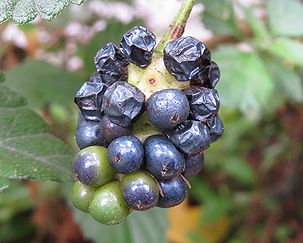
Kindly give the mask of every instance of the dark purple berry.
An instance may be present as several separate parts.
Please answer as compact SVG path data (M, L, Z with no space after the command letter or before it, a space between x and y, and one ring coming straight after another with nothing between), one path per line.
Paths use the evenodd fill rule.
M163 197L161 196L160 195L158 203L157 205L158 207L167 208L173 207L180 204L180 203L184 201L185 197L186 197L187 187L185 182L181 176L176 176L170 180L160 181L159 182L161 188L163 193Z
M146 168L152 175L158 179L163 180L167 180L172 178L180 174L184 169L185 165L185 161L184 157L176 148L169 139L164 136L160 135L154 135L147 138L144 143Z
M98 83L104 83L99 73L97 71L92 74L91 75L89 79L89 82Z
M116 81L121 80L125 80L127 79L127 75L128 69L127 71L128 62L126 58L119 48L114 44L112 43L107 43L104 48L100 49L97 53L95 59L94 58L97 71L99 72L102 79L103 80L109 85L113 84Z
M108 88L104 95L102 106L104 112L109 118L113 122L121 126L125 126L126 127L130 125L134 119L135 119L142 113L145 97L143 93L137 88L132 85L122 81L117 81L112 85Z
M187 36L189 37L182 37L176 40L170 41L166 46L164 50L164 63L168 71L179 81L204 80L207 75L207 67L210 63L211 55L208 49L205 44L198 40L193 37Z
M103 96L107 87L104 83L99 83L85 82L77 93L74 99L74 101L78 106L80 110L82 115L86 120L99 121L101 116L102 108L101 110L102 100Z
M189 156L199 154L209 146L211 142L210 137L210 132L208 126L198 121L188 120L181 124L176 128L172 130L166 132L166 134L175 146L184 153Z
M151 95L147 101L147 113L149 121L155 126L160 129L164 130L171 129L183 122L187 119L189 114L190 108L189 103L185 94L181 91L177 89L163 89L165 90L158 91Z
M132 125L131 125L127 127L123 127L115 123L113 123L106 115L102 117L100 121L100 127L102 136L103 136L106 147L114 140L119 137L129 135L132 133L133 129Z
M191 110L191 114L193 118L199 121L204 121L217 114L220 106L220 100L218 94L218 92L214 89L205 88L203 87L193 86L183 90L187 97L188 98Z
M156 44L156 38L154 34L148 31L145 27L140 26L136 26L132 28L124 35L120 45L121 45L122 51L124 52L131 62L141 67L144 67L150 64L153 50Z
M82 150L78 153L74 159L73 164L74 172L78 180L82 183L93 187L97 187L101 186L110 181L114 177L115 173L108 161L107 154L107 150L105 147L97 146L91 146Z
M224 132L224 125L222 121L219 117L218 115L213 117L207 122L207 126L209 127L210 131L210 136L211 142L215 142L216 141L220 138L221 138Z
M133 136L123 136L114 140L108 147L108 158L111 165L117 172L122 173L129 173L138 170L141 166L143 162L144 156L144 149L142 144L139 139Z
M121 182L122 192L123 190L123 196L126 202L129 206L135 210L143 211L151 208L157 205L159 198L159 190L158 186L156 182L151 175L144 171L137 171L132 173L124 175Z
M211 60L211 64L209 68L208 79L207 84L210 88L214 88L220 80L220 76L221 76L219 67L218 66L216 62L212 61Z
M79 113L78 126L76 130L76 141L79 148L82 149L90 146L97 145L102 146L106 146L106 143L104 142L104 138L101 132L100 125L100 123L96 121L86 121Z
M204 164L204 155L205 154L202 153L192 156L186 158L185 165L185 169L183 173L182 174L187 178L191 176L194 176L198 175L202 168Z

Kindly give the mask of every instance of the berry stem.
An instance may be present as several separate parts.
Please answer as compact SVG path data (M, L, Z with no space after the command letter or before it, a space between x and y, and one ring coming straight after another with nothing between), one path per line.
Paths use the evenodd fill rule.
M176 39L182 36L183 33L186 25L186 23L193 8L196 2L196 0L183 0L182 4L176 16L171 23L168 29L162 38L157 46L154 51L155 55L162 54L163 50L168 42L172 40Z

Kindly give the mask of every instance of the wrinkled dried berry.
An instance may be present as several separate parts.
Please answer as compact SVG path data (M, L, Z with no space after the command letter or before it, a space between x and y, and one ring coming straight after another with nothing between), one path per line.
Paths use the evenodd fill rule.
M112 122L108 117L108 116L105 115L101 118L100 123L100 128L102 136L103 136L104 142L106 145L106 147L114 140L119 137L127 135L131 135L133 129L132 125L128 126L129 127L124 127Z
M102 99L106 89L107 89L107 85L101 83L85 82L77 93L74 99L74 101L78 106L80 110L83 117L88 120L96 121L100 120L100 118L102 111L101 107L102 103Z
M126 80L127 78L127 70L128 62L126 58L119 48L114 44L112 43L107 43L104 48L100 49L97 53L95 59L95 63L97 71L99 72L103 82L109 85L113 84L115 81L122 80Z
M155 126L160 129L165 130L173 128L187 119L189 114L189 103L186 97L183 92L177 89L163 89L165 90L158 91L151 95L147 101L147 113L149 121Z
M90 82L97 83L103 83L103 81L99 73L97 71L92 74L91 75L89 79Z
M200 153L209 146L211 142L210 137L210 132L208 126L198 121L188 120L181 124L175 129L166 132L166 134L175 146L183 152L189 156L195 155Z
M132 63L133 63L141 67L145 67L151 63L151 59L154 47L155 47L156 43L156 38L154 34L148 31L145 27L140 26L136 26L131 29L124 35L122 40L121 43L122 50Z
M209 127L210 131L210 136L211 142L215 142L216 141L220 138L221 138L224 132L224 125L222 121L219 117L218 115L213 117L207 122L207 126Z
M211 64L209 68L208 81L207 83L208 87L213 88L215 87L220 80L220 76L221 76L219 67L218 66L216 62L212 61L211 60Z
M111 121L121 126L125 126L126 127L130 125L134 119L135 119L142 113L144 102L145 97L143 93L137 88L132 85L122 81L117 81L111 86L107 89L104 95L102 106L103 110L104 108L104 113L108 116Z
M168 71L179 81L204 80L207 75L207 67L210 63L211 55L205 44L198 40L193 37L187 36L189 37L182 37L176 40L170 41L166 46L164 50L164 63Z
M156 178L162 180L167 180L172 178L180 174L184 170L185 164L185 160L183 156L176 148L169 139L162 135L152 135L146 139L144 143L145 155L145 161L147 170Z
M193 86L183 90L187 97L188 98L191 110L191 114L194 119L201 121L208 119L212 116L216 115L218 112L220 104L220 100L218 94L218 92L214 89L210 89L202 87Z
M185 164L185 169L183 173L182 174L186 177L194 176L198 175L202 168L204 164L204 155L205 154L202 153L192 156L186 158Z

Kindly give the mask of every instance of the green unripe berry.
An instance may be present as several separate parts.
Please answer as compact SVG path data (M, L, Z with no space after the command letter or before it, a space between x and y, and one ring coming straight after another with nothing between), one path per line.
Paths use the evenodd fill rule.
M110 181L114 178L115 174L114 169L110 165L108 160L107 151L106 147L96 146L92 146L84 149L79 152L75 157L73 165L76 176L81 183L94 187L99 187Z
M119 182L115 181L107 184L98 189L94 194L93 198L90 204L89 209L91 216L97 221L103 224L111 225L118 224L124 220L128 215L130 210L123 198L123 197Z
M79 181L76 181L73 186L71 193L71 200L73 205L78 209L84 212L89 212L89 206L92 199L95 191L96 189L83 184Z

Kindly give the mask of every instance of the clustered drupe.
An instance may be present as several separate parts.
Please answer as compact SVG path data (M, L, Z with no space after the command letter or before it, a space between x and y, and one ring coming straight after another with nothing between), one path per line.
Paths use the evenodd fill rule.
M211 60L211 54L205 44L193 37L182 37L168 42L163 52L163 63L170 74L175 77L176 82L189 82L188 87L182 90L178 89L164 89L155 91L148 97L139 89L128 82L128 68L130 64L135 65L143 69L151 64L156 41L155 35L142 26L135 26L124 35L119 46L109 42L96 53L95 60L96 70L82 86L77 93L74 100L79 108L78 126L76 132L76 141L80 151L76 156L73 163L74 172L77 179L72 190L72 201L75 207L90 214L96 220L105 224L117 224L124 220L132 210L144 211L156 206L166 208L178 205L185 199L189 184L187 178L197 175L203 167L205 150L222 136L224 129L223 123L218 114L220 99L215 87L220 78L220 71L217 64ZM143 141L134 136L134 125L144 113L147 117L149 122L160 133L151 135Z

